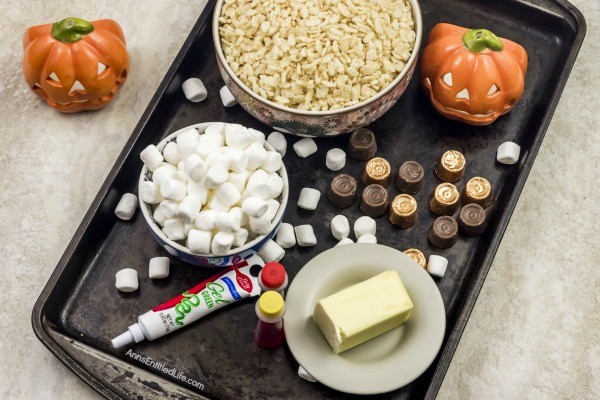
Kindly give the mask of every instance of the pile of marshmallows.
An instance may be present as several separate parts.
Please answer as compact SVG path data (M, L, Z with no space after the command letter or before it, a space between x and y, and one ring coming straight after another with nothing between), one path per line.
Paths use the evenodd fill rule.
M178 134L174 140L166 144L162 153L152 144L141 152L140 157L152 174L140 184L139 192L141 200L152 206L154 219L169 239L183 243L193 253L202 254L225 255L233 248L239 247L258 236L270 233L272 222L280 207L280 199L284 186L284 182L279 172L283 165L282 153L265 149L265 135L261 132L241 125L217 122L208 126L202 135L193 127Z

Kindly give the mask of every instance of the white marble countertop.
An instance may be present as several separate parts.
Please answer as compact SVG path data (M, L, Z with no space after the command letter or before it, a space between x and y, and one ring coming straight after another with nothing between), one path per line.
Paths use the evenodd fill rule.
M4 305L5 321L0 327L0 398L68 399L99 398L98 394L72 373L34 337L30 321L32 307L118 155L205 4L205 0L155 0L151 2L115 0L69 2L52 0L28 3L0 2L0 13L5 16L0 32L5 44L0 48L0 136L4 141L0 153L0 252L4 276L0 281L0 303ZM524 399L600 398L600 295L599 194L600 114L600 76L598 69L600 49L600 2L596 0L572 0L588 20L588 34L495 259L439 393L440 399ZM133 61L128 80L115 102L101 112L65 115L55 112L32 95L25 84L21 72L21 37L26 27L64 18L68 14L92 19L113 18L122 24Z

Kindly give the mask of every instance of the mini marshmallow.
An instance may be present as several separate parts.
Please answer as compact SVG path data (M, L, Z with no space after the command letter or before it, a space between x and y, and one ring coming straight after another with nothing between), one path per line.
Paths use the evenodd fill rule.
M274 172L278 171L281 167L283 163L281 154L275 151L267 151L266 153L267 155L266 160L261 164L261 168L268 172Z
M280 207L280 203L276 200L272 199L269 199L265 202L267 202L268 208L264 215L263 215L271 221L274 219Z
M156 207L153 213L153 217L154 221L162 227L164 225L164 221L167 219L165 215L163 213L160 207Z
M216 217L219 212L215 210L203 210L197 214L195 220L195 224L198 229L207 231L211 231L216 228Z
M216 152L220 151L221 147L216 143L212 142L208 142L204 141L206 142L199 142L196 147L195 150L196 154L197 154L204 160L206 160L210 155L215 153Z
M138 205L138 198L134 194L128 193L122 194L122 196L116 207L114 212L117 217L122 220L130 220L133 216Z
M169 178L175 178L175 175L178 170L174 165L168 163L164 163L152 172L152 181L156 183L156 184L160 186L164 180L164 179Z
M199 212L202 205L200 199L194 196L186 196L180 203L178 207L177 214L178 218L184 221L189 223L195 220L196 217Z
M335 247L349 244L353 244L354 242L353 240L347 237L342 239L335 245Z
M302 247L314 246L317 242L317 240L311 225L300 225L295 227L294 228L295 234L298 245Z
M288 223L282 223L279 228L276 235L276 243L280 246L285 249L290 248L296 245L295 233L292 225Z
M200 182L206 173L208 168L207 165L198 154L194 153L187 157L184 161L184 170L192 181Z
M498 147L497 152L497 161L503 164L512 165L517 163L519 159L520 153L520 146L513 142L508 141L503 143Z
M233 247L239 247L243 246L246 242L248 238L249 234L248 230L244 229L245 228L240 228L239 230L234 233Z
M332 235L338 240L342 240L348 237L350 232L350 228L348 220L346 216L342 215L337 215L331 219L331 227Z
M149 277L152 279L159 279L167 277L169 274L170 265L170 261L168 257L152 257L149 262Z
M184 169L185 163L183 159L177 164L177 168L179 172L185 172Z
M268 136L267 141L274 149L276 151L281 154L282 158L285 155L287 147L287 141L282 133L275 131Z
M158 207L163 215L167 218L165 219L171 219L175 217L177 213L179 203L178 201L166 200L165 200L160 203Z
M190 230L188 235L186 244L190 251L194 253L201 254L207 254L211 252L212 232L203 230L194 229Z
M207 204L207 207L217 211L228 212L230 209L232 207L226 204L213 192L209 197Z
M157 149L155 145L148 145L140 154L141 159L151 172L153 171L161 165L164 160L163 156L159 150Z
M309 138L303 138L295 143L293 146L294 150L299 157L305 158L309 156L317 151L317 146L313 139Z
M269 174L265 171L261 169L259 169L254 171L249 175L248 179L248 183L257 182L265 182L269 179Z
M176 141L177 143L177 153L179 158L183 160L188 156L194 152L199 140L199 135L196 129L191 128L177 135Z
M355 221L354 228L354 232L357 239L361 237L362 235L367 234L375 235L376 231L376 221L370 217L366 216L362 216Z
M215 190L215 193L225 205L231 206L235 204L240 200L241 196L239 192L233 184L228 182L225 182Z
M164 200L160 192L160 187L155 183L151 181L143 181L140 185L139 189L140 197L145 203L151 204L155 204L159 203Z
M278 198L281 194L283 190L284 184L283 179L276 173L271 173L267 181L267 185L270 189L270 198L274 198L272 199Z
M238 124L227 124L225 127L225 141L228 146L241 150L245 150L250 144L254 143L254 140L251 134L247 129L242 126Z
M179 133L176 138L176 142L178 143L184 141L198 141L200 137L200 135L197 129L191 127Z
M307 210L316 210L320 197L321 193L317 190L312 188L306 188L306 187L301 190L298 201L298 207Z
M271 262L277 262L281 260L285 255L285 250L278 244L272 240L268 240L265 244L259 251L258 249L258 255L266 262L264 263Z
M200 79L196 78L190 78L183 82L182 89L187 99L195 103L200 102L206 99L207 95L207 91L204 84Z
M232 173L229 173L228 182L232 184L240 194L243 192L246 186L246 178L244 174L234 172L230 172Z
M211 246L211 250L212 254L219 256L220 255L224 255L229 252L233 243L234 238L234 234L230 232L220 231L214 235Z
M428 261L427 267L427 271L432 275L438 277L443 277L446 271L448 263L447 259L441 256L435 255L430 255Z
M221 167L229 171L230 162L230 158L225 153L221 151L222 152L216 152L210 155L206 159L206 164L208 168L217 167Z
M299 364L298 373L299 377L310 382L317 382L317 380L311 375L300 365Z
M220 95L222 102L225 107L230 107L234 106L238 104L237 101L227 86L223 86L220 90Z
M266 181L254 181L248 183L247 187L248 193L252 196L260 198L264 200L271 198L271 189L268 185Z
M260 198L256 197L249 197L243 201L242 205L242 209L248 216L255 217L260 217L265 214L268 209L268 205L266 201Z
M268 153L264 146L258 143L253 143L244 150L248 156L248 160L247 169L254 170L263 165L267 159Z
M177 143L174 141L170 141L172 142L167 143L163 150L163 156L165 160L169 163L173 165L177 165L181 160L179 157L177 150Z
M187 195L197 197L200 201L202 205L206 204L208 197L208 190L201 182L197 182L190 180L187 184Z
M168 238L175 241L185 239L186 235L185 234L185 230L184 223L179 219L176 218L172 219L168 219L164 221L163 231Z
M206 188L210 189L214 189L227 182L228 178L228 170L220 166L209 168L205 175L202 182Z
M370 234L363 234L357 239L357 243L371 243L375 244L377 243L377 239L374 235Z
M333 171L337 171L341 169L345 166L346 160L346 153L341 149L337 148L333 148L327 152L326 157L326 167Z
M118 290L122 292L132 292L138 289L139 285L138 280L138 274L136 270L131 268L126 268L119 271L115 274L116 281L115 285Z
M249 222L250 230L255 233L262 235L269 233L271 229L271 220L266 216L264 215L260 217L249 217Z
M183 165L182 166L182 170L179 170L175 172L172 176L172 179L175 179L180 181L186 184L190 180L188 176L183 169ZM183 161L179 163L182 164L183 164Z
M204 132L204 136L209 136L216 135L220 136L225 137L225 128L226 124L222 122L216 122L211 124L206 128Z
M214 135L209 135L203 134L205 135L201 135L196 147L197 150L198 146L207 145L214 145L220 149L222 149L224 145L224 137L221 135L212 134ZM213 154L215 153L210 153Z
M240 173L246 170L248 163L248 155L245 151L241 150L231 147L222 147L222 152L229 158L228 169L234 172Z
M195 228L195 225L193 221L191 222L185 222L184 220L184 232L187 238L190 230Z
M160 192L164 199L177 201L181 201L185 197L187 190L187 184L177 179L168 178L163 181L160 187Z
M249 222L248 216L244 213L241 207L232 207L228 212L235 218L236 224L240 226L244 226L248 224Z
M253 142L256 143L261 144L259 145L264 146L265 138L265 134L262 132L252 128L247 128L250 134L253 139Z
M216 226L219 230L227 232L235 232L240 229L240 221L235 215L228 212L219 212L216 216L215 223L216 221Z

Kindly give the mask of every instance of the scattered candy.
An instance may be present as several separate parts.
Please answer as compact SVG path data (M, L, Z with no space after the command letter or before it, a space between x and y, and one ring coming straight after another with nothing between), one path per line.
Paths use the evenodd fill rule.
M435 219L428 232L428 239L433 245L441 249L446 249L452 247L456 243L458 236L458 224L451 216L442 216Z
M492 201L492 191L490 182L486 179L481 177L474 177L469 179L463 191L462 195L462 199L464 204L475 203L479 205L484 208L488 207Z
M375 244L377 243L377 239L374 235L370 234L363 234L357 239L357 243L371 243Z
M418 192L422 189L424 182L424 171L422 166L417 161L406 161L401 165L395 178L394 183L397 189L405 193L414 194Z
M512 165L517 163L519 159L520 153L520 146L513 142L508 141L503 143L498 147L497 151L497 155L496 157L497 161L503 164Z
M345 166L346 158L346 153L341 149L337 148L333 148L327 152L326 157L326 167L333 171L337 171L341 169Z
M317 242L317 240L311 225L301 225L294 227L295 235L297 240L297 244L302 247L314 246Z
M357 185L356 181L352 176L345 174L340 174L333 178L328 191L328 198L333 205L339 208L347 208L355 203L357 196Z
M258 255L266 262L264 263L271 262L277 262L281 260L285 255L285 250L277 243L272 240L268 240L265 244L258 252Z
M368 234L375 235L376 231L376 222L373 218L366 216L362 216L355 221L354 228L354 232L357 239L363 235Z
M282 158L285 154L287 149L287 141L282 133L275 131L268 136L267 141L274 149L276 151L281 154Z
M122 196L114 211L117 217L123 220L130 220L133 216L138 205L138 198L134 194L128 193L122 194Z
M444 153L434 166L434 171L440 180L446 182L455 183L462 179L465 171L466 160L461 152L454 150L449 150Z
M152 279L161 279L166 277L169 275L170 265L170 261L168 257L152 257L149 262L149 277Z
M223 86L220 90L220 94L221 100L224 106L227 107L231 107L237 105L238 103L237 101L227 86Z
M427 266L427 271L432 275L438 277L443 277L447 269L448 261L447 259L441 256L435 255L430 255L429 260Z
M200 102L206 99L207 95L207 91L203 83L200 79L196 78L190 78L185 81L182 85L182 89L187 99L193 102Z
M388 161L380 157L376 157L369 160L366 164L363 173L361 177L362 181L365 185L376 184L386 187L389 186L391 169L390 165Z
M317 146L314 140L310 138L304 138L294 143L293 147L294 150L299 157L305 158L311 155L317 151Z
M296 245L295 233L292 225L288 223L282 223L278 229L276 236L276 243L280 246L285 249L290 248Z
M139 284L138 281L138 274L136 270L131 268L126 268L117 272L115 276L116 278L116 287L119 291L126 292L132 292L138 289Z
M451 183L441 183L434 190L429 199L430 210L437 215L451 215L455 213L459 206L459 193L456 187Z
M415 248L406 249L403 253L407 255L413 259L419 266L425 269L426 269L426 259L424 254L419 250Z
M475 236L481 234L486 228L487 224L485 210L478 204L473 203L463 206L463 207L458 218L458 223L460 232L467 236Z
M363 190L360 203L360 210L366 215L372 217L377 217L387 213L389 203L387 191L384 187L378 184L370 184Z
M411 195L405 194L397 195L392 202L388 215L388 219L392 224L404 229L410 227L416 223L418 216L417 202Z
M342 215L337 215L331 219L331 228L332 234L337 240L341 240L349 236L350 230L349 222L346 216Z
M317 208L318 202L320 198L320 191L312 188L308 188L304 187L301 191L298 202L298 207L307 210L314 210Z
M351 157L357 160L365 161L373 157L377 150L377 144L373 132L366 128L361 128L351 134L348 144L348 152Z

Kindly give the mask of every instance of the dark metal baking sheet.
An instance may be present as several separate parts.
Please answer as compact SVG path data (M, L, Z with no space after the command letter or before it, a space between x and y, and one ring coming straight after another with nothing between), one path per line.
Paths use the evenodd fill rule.
M216 272L172 261L172 274L165 280L151 281L147 276L147 262L152 256L167 255L153 240L139 211L131 222L118 221L112 213L121 193L135 192L141 165L139 151L181 127L204 121L233 121L268 132L272 131L237 107L226 109L220 103L218 92L223 83L217 70L209 25L214 1L209 1L110 173L34 307L32 317L34 331L47 348L90 385L108 398L184 398L261 399L274 398L329 399L353 397L296 377L297 365L286 346L273 351L260 350L252 340L256 320L252 300L240 303L209 316L187 328L153 342L144 342L124 350L112 350L109 339L125 330L141 313ZM448 22L464 26L485 27L524 46L530 56L524 96L513 110L488 127L471 127L444 119L433 110L414 78L400 101L370 128L376 133L380 156L387 158L395 169L404 160L417 160L427 168L425 188L415 196L421 211L418 224L406 230L395 229L384 217L378 219L378 241L401 250L412 247L447 257L451 264L445 277L437 282L447 308L447 330L443 347L433 365L417 381L377 399L435 398L552 116L587 29L583 17L577 9L564 0L422 0L425 37L436 22ZM427 197L437 182L431 168L438 155L450 148L462 150L468 161L466 179L477 174L489 179L495 192L487 232L478 238L461 238L453 248L441 252L427 242L426 231L435 217L428 212ZM289 249L284 261L292 278L309 259L335 244L327 223L338 211L323 197L316 212L304 212L295 205L302 186L318 188L323 194L334 173L325 168L325 152L332 147L345 147L347 137L318 139L319 151L308 159L297 158L290 146L298 139L290 137L285 161L291 183L290 198L285 220L295 225L306 223L314 225L319 241L315 247ZM118 293L114 287L114 273L123 267L135 267L140 273L140 290L130 294ZM182 82L193 75L202 78L209 92L208 100L197 104L186 101L180 88ZM511 167L495 163L496 148L507 139L522 145L521 162ZM358 177L364 163L349 160L343 171ZM352 222L361 215L357 205L343 212ZM459 190L464 186L465 178L458 184ZM156 362L165 365L159 372ZM398 193L391 187L390 196Z

